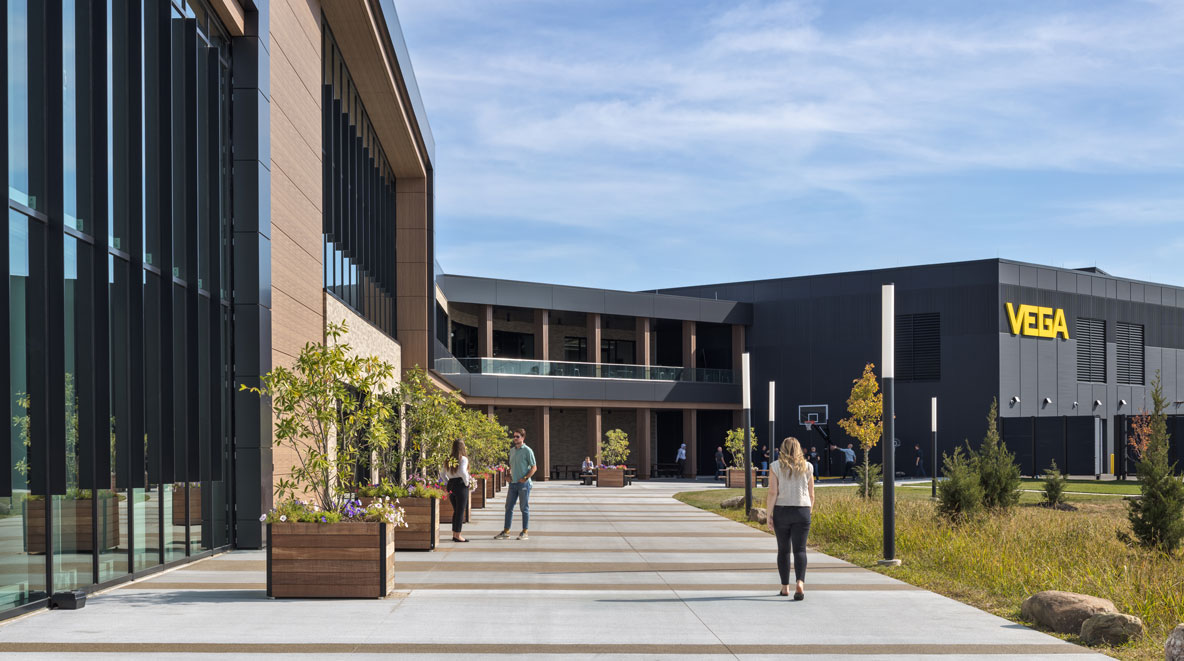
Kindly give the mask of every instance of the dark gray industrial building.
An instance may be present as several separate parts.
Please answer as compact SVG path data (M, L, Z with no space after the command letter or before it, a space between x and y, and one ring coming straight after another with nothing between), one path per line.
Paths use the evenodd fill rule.
M627 312L653 330L673 327L656 302L669 298L689 310L693 299L732 311L726 322L745 326L731 335L741 339L752 357L753 424L762 439L768 430L767 382L776 381L776 436L797 435L823 451L822 437L799 426L799 405L828 405L831 437L843 446L850 441L835 423L844 416L851 384L867 362L880 363L880 288L885 283L896 284L896 406L899 468L908 470L913 461L913 443L922 443L929 463L930 397L938 397L939 453L969 440L973 446L982 440L991 399L998 398L1001 433L1027 473L1043 471L1053 460L1074 474L1123 473L1127 418L1150 406L1149 386L1158 371L1169 406L1169 431L1184 432L1176 413L1184 401L1184 292L1181 288L1116 277L1095 268L1074 270L992 259L977 261L695 286L651 292L648 307ZM531 308L534 316L556 308L541 297L510 300L499 292L551 291L552 285L523 284L444 275L440 290L456 292L467 305ZM692 323L691 333L666 333L666 344L683 341L682 351L650 348L647 360L621 356L619 362L733 369L737 346L718 353L720 358L698 357L691 315L673 316L679 324ZM475 374L453 374L462 390L480 388L480 402L491 406L502 391L521 404L529 403L521 396L544 386L534 374L509 374L486 365L484 380ZM551 350L552 365L547 387L570 392L572 379L593 379L597 393L636 392L630 373L555 375L564 358ZM669 459L692 418L683 417L684 428L672 430L657 417L646 456L653 465ZM723 434L698 424L693 473L711 470L710 456ZM739 388L701 388L689 383L691 401L739 404ZM647 396L655 409L678 390L649 388ZM599 291L599 305L639 294ZM1173 458L1184 458L1184 434L1173 432ZM452 339L441 334L436 355L447 360ZM442 320L449 313L445 302L437 311ZM491 342L482 356L496 357ZM677 399L689 401L685 386ZM675 380L694 380L691 372Z

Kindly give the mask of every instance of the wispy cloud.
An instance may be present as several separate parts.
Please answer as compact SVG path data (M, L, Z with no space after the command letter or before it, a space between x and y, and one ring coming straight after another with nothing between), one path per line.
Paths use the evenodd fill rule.
M626 288L657 287L885 265L884 249L907 250L912 262L1015 255L1028 242L1039 242L1048 253L1035 261L1078 262L1094 256L1096 239L1052 230L1066 222L1109 228L1135 223L1183 233L1179 179L1184 172L1184 88L1184 2L996 3L981 6L900 2L875 7L835 2L664 3L464 2L399 2L402 21L438 144L437 245L446 270L501 274L500 254L483 257L490 236L506 237L528 254L564 254L518 267L516 277ZM1173 256L1145 263L1160 279L1184 283L1184 267ZM1026 227L1023 240L996 231L1000 226Z

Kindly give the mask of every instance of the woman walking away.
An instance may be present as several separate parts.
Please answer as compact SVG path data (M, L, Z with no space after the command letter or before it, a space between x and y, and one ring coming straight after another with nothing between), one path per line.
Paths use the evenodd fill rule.
M766 507L768 523L775 533L777 544L777 565L782 586L779 595L788 596L790 557L792 551L796 582L795 601L803 601L807 554L806 546L814 497L814 483L812 467L806 459L798 440L788 436L782 442L778 459L770 470Z
M452 541L457 542L469 542L461 534L462 527L468 504L468 492L473 481L468 471L468 461L466 448L462 439L456 439L453 443L451 453L442 472L444 477L447 481L447 488L451 505L453 509L452 526Z

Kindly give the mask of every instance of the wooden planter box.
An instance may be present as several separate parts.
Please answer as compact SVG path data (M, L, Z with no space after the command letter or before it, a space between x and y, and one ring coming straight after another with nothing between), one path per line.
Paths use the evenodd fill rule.
M440 519L451 524L453 513L453 508L450 499L446 497L440 501ZM470 504L466 509L464 517L464 522L466 523L470 522L471 510L471 495L469 496Z
M55 521L55 527L72 532L76 545L75 550L88 553L95 551L95 542L92 535L93 507L94 501L90 499L68 500L63 499L57 515L61 521ZM46 553L45 534L46 499L25 499L25 548L28 553ZM116 497L99 498L98 515L98 527L102 550L116 548L119 542L120 530L119 507Z
M436 547L439 535L439 525L441 517L441 499L433 498L406 497L398 499L398 506L404 509L405 521L408 527L399 529L395 543L396 551L412 550L433 551ZM363 506L368 506L376 499L369 497L359 498ZM449 511L449 520L452 518Z
M475 477L474 479L477 480L478 488L472 491L470 495L470 509L481 509L485 507L486 501L486 478L479 478Z
M597 487L624 487L626 483L625 480L625 469L611 468L602 468L597 470Z
M740 468L728 468L726 471L726 488L743 488L745 485L745 471ZM754 472L754 487L755 485L755 470Z
M493 498L495 495L495 481L496 479L492 473L491 476L485 480L485 498Z
M504 475L502 471L494 471L494 490L495 494L499 492L503 489L504 485Z
M185 511L185 491L181 489L172 494L172 526L186 526ZM201 524L201 486L190 486L189 491L189 519L190 525Z
M267 596L277 598L384 598L394 590L395 526L386 523L348 522L329 524L285 522L268 525L267 565L266 570Z

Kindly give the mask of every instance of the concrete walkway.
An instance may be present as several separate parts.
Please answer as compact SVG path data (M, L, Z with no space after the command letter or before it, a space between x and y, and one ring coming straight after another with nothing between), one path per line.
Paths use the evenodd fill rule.
M466 532L473 542L454 545L443 528L441 549L433 553L400 552L397 559L398 594L386 600L266 600L263 552L234 552L95 596L79 611L42 612L0 626L0 658L158 658L185 652L185 658L299 655L303 658L387 658L446 659L463 652L491 659L529 654L536 658L583 655L662 659L757 659L799 654L824 659L862 658L935 659L1015 658L1100 659L1107 658L962 604L819 553L810 553L806 600L798 603L779 596L771 536L675 501L671 494L707 485L651 482L620 489L585 487L570 483L540 483L533 489L531 539L495 541L503 512L502 494L487 509L475 511Z

